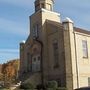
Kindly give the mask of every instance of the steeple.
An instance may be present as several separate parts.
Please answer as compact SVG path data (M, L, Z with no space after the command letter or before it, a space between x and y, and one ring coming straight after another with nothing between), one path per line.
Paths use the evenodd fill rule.
M53 11L53 8L54 0L35 0L35 12L36 12L42 8L52 11Z

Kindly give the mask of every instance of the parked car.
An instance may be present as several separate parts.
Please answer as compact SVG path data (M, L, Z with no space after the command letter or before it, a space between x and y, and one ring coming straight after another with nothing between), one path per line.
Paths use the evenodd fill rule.
M90 87L82 87L80 88L74 90L90 90Z

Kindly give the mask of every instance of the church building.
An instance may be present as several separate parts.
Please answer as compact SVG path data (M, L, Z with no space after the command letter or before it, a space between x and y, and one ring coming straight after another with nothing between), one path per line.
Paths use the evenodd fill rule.
M48 82L53 80L57 81L60 87L65 87L69 90L73 90L77 88L82 87L90 86L90 31L85 30L74 26L74 22L69 18L65 18L65 20L63 21L61 21L61 17L59 13L53 11L54 0L35 0L34 4L35 6L35 12L29 17L30 21L30 33L26 41L20 43L20 77L22 81L25 80L25 82L30 82L35 85L44 84Z

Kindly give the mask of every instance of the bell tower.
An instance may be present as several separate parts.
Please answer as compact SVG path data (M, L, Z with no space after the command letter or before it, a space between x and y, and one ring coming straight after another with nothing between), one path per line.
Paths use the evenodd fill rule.
M35 12L36 12L42 8L47 9L45 10L53 11L53 8L54 0L35 0Z
M43 33L44 35L46 30L43 30L43 28L45 24L46 20L48 20L58 22L60 23L61 22L60 18L60 14L56 12L53 11L54 0L35 0L34 4L35 6L35 13L33 13L30 17L30 37L34 38L32 39L38 39L36 38L42 39L43 35Z

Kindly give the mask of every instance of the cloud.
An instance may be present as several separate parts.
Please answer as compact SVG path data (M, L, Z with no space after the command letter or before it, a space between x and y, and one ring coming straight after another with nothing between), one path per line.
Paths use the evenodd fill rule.
M20 23L12 21L2 18L0 18L0 29L5 31L6 32L18 35L27 35L27 31L25 30L28 29L24 27L22 23Z

